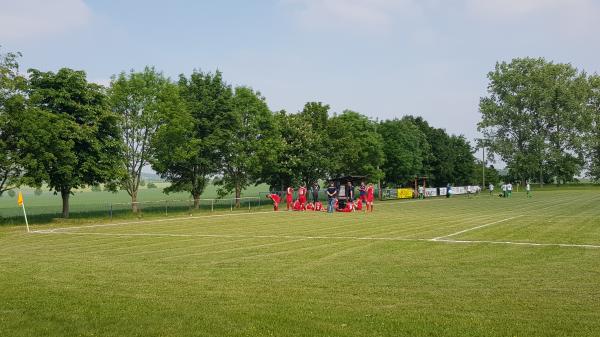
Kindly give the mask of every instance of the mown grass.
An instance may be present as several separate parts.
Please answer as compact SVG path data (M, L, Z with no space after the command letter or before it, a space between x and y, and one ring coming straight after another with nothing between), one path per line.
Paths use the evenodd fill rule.
M516 218L452 236L456 240L472 240L599 245L600 192L540 192L530 199L516 192L510 200L484 195L474 198L458 197L411 202L378 203L374 214L275 213L247 212L227 216L171 219L122 225L58 229L54 234L25 234L20 226L0 227L0 335L6 336L597 336L600 329L600 248L516 245L512 244L438 242L426 240L510 218ZM37 230L46 230L66 225L57 223L33 226Z

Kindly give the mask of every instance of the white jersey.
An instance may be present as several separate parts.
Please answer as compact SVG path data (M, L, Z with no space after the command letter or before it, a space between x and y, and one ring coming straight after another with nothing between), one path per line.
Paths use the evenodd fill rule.
M527 191L530 191L530 185L531 184L527 183L526 188Z
M510 191L512 191L512 185L510 182L507 186L507 190Z
M494 185L492 184L489 185L489 190L492 191L494 190Z
M501 187L502 191L506 191L507 189L507 185L505 184L504 183Z

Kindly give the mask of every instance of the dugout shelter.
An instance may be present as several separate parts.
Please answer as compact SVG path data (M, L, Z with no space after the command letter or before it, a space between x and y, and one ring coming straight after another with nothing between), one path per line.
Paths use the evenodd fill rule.
M368 176L348 175L346 176L342 176L330 179L329 181L334 183L338 191L338 200L340 207L345 207L346 200L348 199L346 191L347 182L351 182L353 187L355 187L354 191L358 196L358 188L363 180L366 184Z

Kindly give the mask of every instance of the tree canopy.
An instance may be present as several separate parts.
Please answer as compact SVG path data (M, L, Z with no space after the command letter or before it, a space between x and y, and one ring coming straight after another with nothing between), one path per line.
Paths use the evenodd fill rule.
M100 86L87 81L85 72L62 68L56 73L29 69L28 91L29 99L26 120L30 125L22 130L22 141L28 152L34 154L26 166L26 175L36 184L46 183L50 189L61 194L63 202L63 217L69 217L69 197L74 189L90 185L95 185L113 180L119 177L122 160L121 134L117 123L118 117L110 111L105 94Z

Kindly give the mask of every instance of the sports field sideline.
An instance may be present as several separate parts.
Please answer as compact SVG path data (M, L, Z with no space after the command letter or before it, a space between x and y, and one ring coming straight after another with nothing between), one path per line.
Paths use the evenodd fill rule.
M414 336L599 336L600 325L600 193L592 191L538 192L529 200L520 192L508 200L484 195L474 198L458 197L420 201L393 201L376 204L375 213L332 214L308 212L254 212L65 227L35 225L29 235L20 227L0 227L0 336Z

